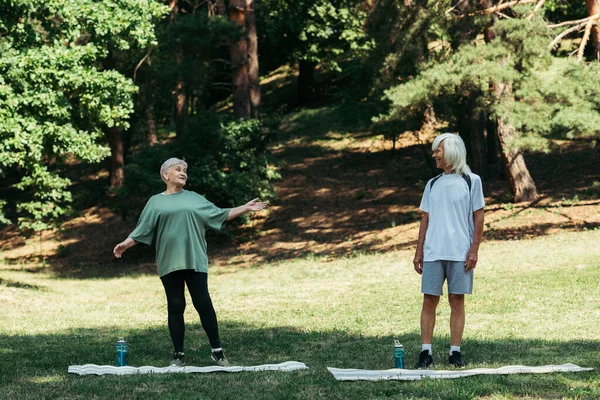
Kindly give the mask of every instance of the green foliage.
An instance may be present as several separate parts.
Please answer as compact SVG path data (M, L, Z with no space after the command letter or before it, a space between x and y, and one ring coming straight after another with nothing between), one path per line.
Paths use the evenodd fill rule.
M156 104L155 110L168 119L172 108L173 89L179 80L184 80L186 87L186 93L194 109L205 109L212 105L214 99L230 93L223 91L223 85L228 88L231 81L231 68L229 64L228 43L237 41L240 35L239 29L232 23L219 16L209 17L206 13L189 10L182 6L176 19L166 25L158 26L157 33L159 43L151 57L152 65L144 65L145 69L140 75L140 82L148 81L151 86L152 101Z
M416 0L407 6L396 0L383 0L375 3L371 10L365 25L366 30L375 43L374 49L370 52L367 63L371 71L373 90L378 92L397 83L406 77L416 74L430 58L439 58L445 55L448 43L447 18L445 11L451 7L451 1L442 1L433 3L423 0Z
M266 0L260 2L260 7L256 8L257 18L257 23L261 28L259 32L261 47L267 51L263 52L265 61L269 62L268 58L272 55L276 61L274 67L284 62L301 60L323 65L335 71L341 71L340 61L359 55L364 55L366 51L372 48L372 42L364 32L363 25L367 15L366 11L361 6L361 0L320 0L312 1L304 0L291 2L286 0Z
M119 194L120 201L118 207L125 216L132 214L137 215L144 203L150 196L164 190L165 185L160 176L159 170L163 162L172 157L184 159L188 164L188 178L186 189L195 191L205 196L214 203L222 207L232 207L241 205L256 197L266 200L273 199L276 193L270 181L281 178L274 165L274 160L267 150L268 130L259 120L238 120L222 117L212 113L204 113L190 120L186 134L181 140L166 144L145 148L133 156L126 168L127 179Z
M547 150L546 137L557 137L598 136L600 132L600 120L597 84L600 70L597 65L587 65L553 58L547 48L550 33L541 20L531 22L516 18L496 23L494 27L497 38L489 43L462 45L446 62L438 63L432 62L417 77L386 91L384 97L392 103L389 114L379 119L389 122L394 121L405 123L421 115L426 106L433 104L437 114L450 122L459 118L457 105L474 95L477 99L477 106L491 115L503 116L521 135L512 145L516 147L543 150ZM499 98L490 90L493 84L511 87L510 95L504 94ZM404 128L399 123L395 128L400 131Z
M165 12L165 7L152 0L101 1L82 0L66 2L56 0L38 1L7 1L0 4L0 139L0 175L17 167L22 181L15 187L27 191L27 200L17 206L19 227L38 231L51 227L66 210L65 205L72 200L68 188L70 182L58 174L55 164L73 156L89 162L98 162L108 155L110 150L102 143L103 127L128 126L127 120L133 109L132 96L137 90L131 80L115 71L101 70L100 63L111 49L128 50L131 46L146 47L155 43L153 28L156 19Z

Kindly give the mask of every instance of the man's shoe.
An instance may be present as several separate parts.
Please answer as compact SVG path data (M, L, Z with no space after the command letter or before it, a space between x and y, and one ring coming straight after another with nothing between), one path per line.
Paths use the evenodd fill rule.
M419 358L419 360L416 366L416 369L428 369L434 364L432 356L428 350L424 350L420 353Z
M456 367L461 368L466 366L466 363L462 357L461 353L458 351L453 351L451 355L449 357L449 364L452 366Z
M185 356L183 352L175 352L173 357L174 357L172 361L169 363L169 367L183 367L185 364Z
M212 352L211 357L211 358L218 366L222 366L225 367L229 366L229 363L224 354L223 350L218 350L220 351Z

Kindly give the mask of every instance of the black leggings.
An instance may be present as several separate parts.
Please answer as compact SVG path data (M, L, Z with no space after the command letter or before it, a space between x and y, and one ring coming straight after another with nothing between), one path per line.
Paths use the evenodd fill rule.
M186 305L184 290L184 282L186 283L191 296L194 307L199 314L202 325L209 339L210 344L212 348L217 348L221 347L219 336L217 318L209 293L207 283L207 273L197 272L189 269L175 271L161 277L167 298L168 312L168 325L175 352L184 352L184 346L185 329L184 318L184 312Z

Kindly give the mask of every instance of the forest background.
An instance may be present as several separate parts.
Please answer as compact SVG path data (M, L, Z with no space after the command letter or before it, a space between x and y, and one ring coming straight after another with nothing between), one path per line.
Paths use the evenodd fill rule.
M224 207L240 204L255 196L274 201L283 157L274 157L271 144L281 139L286 116L294 112L334 105L350 107L342 118L356 117L373 136L390 142L394 153L398 141L411 136L423 147L424 176L437 174L426 153L432 131L460 132L468 145L470 166L487 182L505 180L512 202L537 202L541 196L527 165L526 152L550 154L573 143L595 146L600 130L598 2L536 1L341 1L180 1L162 2L131 0L94 2L2 1L0 46L0 161L2 178L1 219L5 224L16 224L23 235L54 229L93 206L106 206L123 217L137 216L146 199L163 188L156 169L170 155L186 159L192 167L188 187ZM597 195L599 183L587 180L583 195Z
M222 397L225 384L239 397L262 398L266 390L275 390L277 398L430 397L434 392L445 398L599 398L598 372L544 377L531 376L398 386L394 384L339 386L323 373L325 366L357 367L388 368L391 338L402 338L407 348L407 360L412 363L419 346L417 277L410 267L420 220L418 205L426 181L439 173L431 158L430 142L439 132L458 132L467 144L469 166L482 177L486 199L486 223L478 290L470 313L468 354L475 366L538 365L571 360L598 369L598 235L600 231L600 176L598 142L600 131L600 5L597 0L454 0L264 0L116 1L0 0L0 309L0 384L15 398L101 398L118 393L133 398L198 396L198 379L207 387L206 397ZM164 319L164 300L150 248L138 245L116 261L111 248L130 233L147 198L165 189L158 172L162 162L174 155L189 163L188 189L202 194L221 207L237 206L257 196L271 203L269 209L208 234L212 289L231 359L244 363L280 362L296 356L311 365L306 374L166 379L139 377L134 381L69 379L66 364L112 361L112 340L118 331L131 338L133 363L161 364L169 342ZM190 350L193 362L207 361L200 340L194 340ZM440 310L440 330L447 314Z

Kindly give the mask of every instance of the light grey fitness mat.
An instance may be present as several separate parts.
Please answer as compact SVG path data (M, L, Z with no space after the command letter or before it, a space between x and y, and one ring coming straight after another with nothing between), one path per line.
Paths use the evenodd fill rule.
M104 365L87 364L78 366L68 366L68 373L83 375L121 375L144 374L187 373L201 373L224 372L247 372L270 371L290 371L306 369L308 368L304 363L293 361L289 361L278 364L267 364L255 366L227 366L229 367L215 366L197 367L193 366L175 367L160 367L148 366L136 367L128 366L120 367Z
M339 381L350 381L365 380L369 381L388 380L406 380L410 381L424 379L452 379L478 375L504 375L513 374L536 373L575 372L591 371L594 368L583 368L576 365L568 363L569 364L539 366L535 367L525 366L509 366L493 369L484 368L470 369L440 370L412 370L406 369L372 370L328 368L329 372Z

